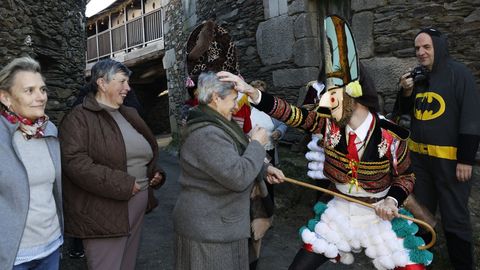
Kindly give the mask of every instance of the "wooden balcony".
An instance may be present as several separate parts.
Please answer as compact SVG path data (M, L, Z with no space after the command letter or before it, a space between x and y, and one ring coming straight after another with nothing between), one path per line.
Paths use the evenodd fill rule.
M120 61L124 62L130 53L134 53L137 58L143 54L139 51L150 53L154 50L163 50L163 20L161 8L152 10L143 14L143 0L142 5L133 10L124 9L116 13L111 13L101 18L96 18L95 22L90 22L87 31L87 54L86 52L87 67L97 61L104 58L114 58Z

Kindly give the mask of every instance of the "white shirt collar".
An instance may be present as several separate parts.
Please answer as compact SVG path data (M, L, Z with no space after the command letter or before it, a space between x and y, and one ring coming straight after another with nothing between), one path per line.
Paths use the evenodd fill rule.
M364 141L365 140L367 135L370 128L370 126L373 120L373 117L371 113L369 111L368 114L366 118L359 127L355 130L353 130L347 123L346 129L346 131L345 129L347 135L352 131L358 136L356 137L362 141Z

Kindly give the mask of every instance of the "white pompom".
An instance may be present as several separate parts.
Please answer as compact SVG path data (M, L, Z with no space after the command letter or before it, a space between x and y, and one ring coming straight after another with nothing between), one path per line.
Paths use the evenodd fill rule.
M323 162L324 160L324 154L318 151L310 151L305 154L306 159L310 161L316 161Z
M389 221L383 221L383 223L385 226L386 227L385 230L392 231L393 233L393 228L391 222Z
M339 240L340 239L338 234L329 227L329 226L322 222L320 222L316 224L315 228L315 232L327 241L331 243L337 243Z
M302 241L305 243L309 244L313 243L316 239L315 233L314 233L307 229L304 229L301 234Z
M391 251L387 248L384 246L382 247L378 247L377 250L377 256L380 257L387 256L391 256Z
M317 150L321 148L321 147L318 146L318 142L319 138L317 137L313 137L312 135L312 139L307 145L308 149L312 150L313 151L319 151Z
M324 163L322 162L314 161L312 161L308 163L308 169L315 171L323 171L324 167Z
M384 240L384 241L388 241L393 239L397 239L397 237L395 233L390 229L386 229L386 231L385 229L381 235Z
M354 230L350 229L348 226L344 226L344 223L340 223L339 226L344 235L345 239L346 239L351 242L350 240L355 239L357 238L355 233ZM357 241L358 243L358 240Z
M317 171L308 171L307 173L308 177L310 177L312 179L319 179L317 175Z
M360 241L357 239L353 240L350 243L351 248L355 250L359 250L361 247Z
M400 266L401 267L405 266L409 262L409 258L405 251L398 251L393 254L392 258L396 266Z
M395 268L395 264L390 256L385 256L378 258L378 259L382 266L386 268L387 269L391 269Z
M329 224L331 224L333 222L331 218L329 216L325 215L325 212L324 212L321 217L321 219L324 223Z
M340 251L345 252L350 252L351 250L351 248L349 244L344 240L341 240L337 243L337 247Z
M384 267L383 267L378 259L374 259L373 262L374 267L379 270L388 270Z
M313 244L312 243L312 248L315 253L320 254L324 253L328 245L328 244L325 240L317 238Z
M372 236L376 236L380 234L380 230L379 230L378 226L372 225L373 226L369 226L368 234Z
M399 250L400 244L398 239L390 239L386 241L385 240L385 244L390 250L394 251Z
M376 248L372 246L370 246L365 249L365 255L373 259L377 257L377 255Z
M378 234L376 235L371 235L371 239L370 237L371 243L373 243L375 245L379 245L383 244L383 240Z
M320 170L316 171L308 171L307 174L310 178L318 180L325 180L326 178L324 174L323 175L323 170Z
M371 245L372 245L370 241L370 239L364 231L361 231L359 234L358 238L361 244L361 246L365 247L365 248Z
M349 252L347 253L345 253L341 252L340 255L340 262L344 264L349 265L353 263L354 262L354 258L353 254Z
M338 233L332 230L331 230L327 233L329 234L326 234L324 238L328 240L329 242L337 244L338 242L339 244L340 239L341 239Z
M335 258L338 254L338 250L333 244L329 244L326 249L324 255L328 258Z
M315 226L314 230L317 234L322 236L322 237L326 238L325 236L329 233L330 229L328 227L324 222L320 221Z
M325 211L324 213L329 216L332 220L336 220L339 214L338 211L334 208L336 207L328 207ZM336 203L332 203L333 205Z

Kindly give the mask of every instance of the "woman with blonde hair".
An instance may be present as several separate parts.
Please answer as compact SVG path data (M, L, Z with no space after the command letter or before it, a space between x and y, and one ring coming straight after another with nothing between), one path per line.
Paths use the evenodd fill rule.
M0 210L2 217L0 224L0 231L4 233L0 246L0 269L58 269L60 256L59 248L63 243L63 227L60 152L56 128L45 113L45 109L47 101L47 88L38 62L29 57L15 58L0 71Z

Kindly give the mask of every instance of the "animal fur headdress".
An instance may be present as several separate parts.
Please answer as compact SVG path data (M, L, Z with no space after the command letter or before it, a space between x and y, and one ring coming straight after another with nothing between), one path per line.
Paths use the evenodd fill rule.
M216 72L224 70L238 75L239 71L236 48L234 43L228 32L223 28L210 19L195 28L192 32L187 42L187 59L186 63L187 69L187 78L186 87L195 87L196 86L199 74L206 71L212 71Z

